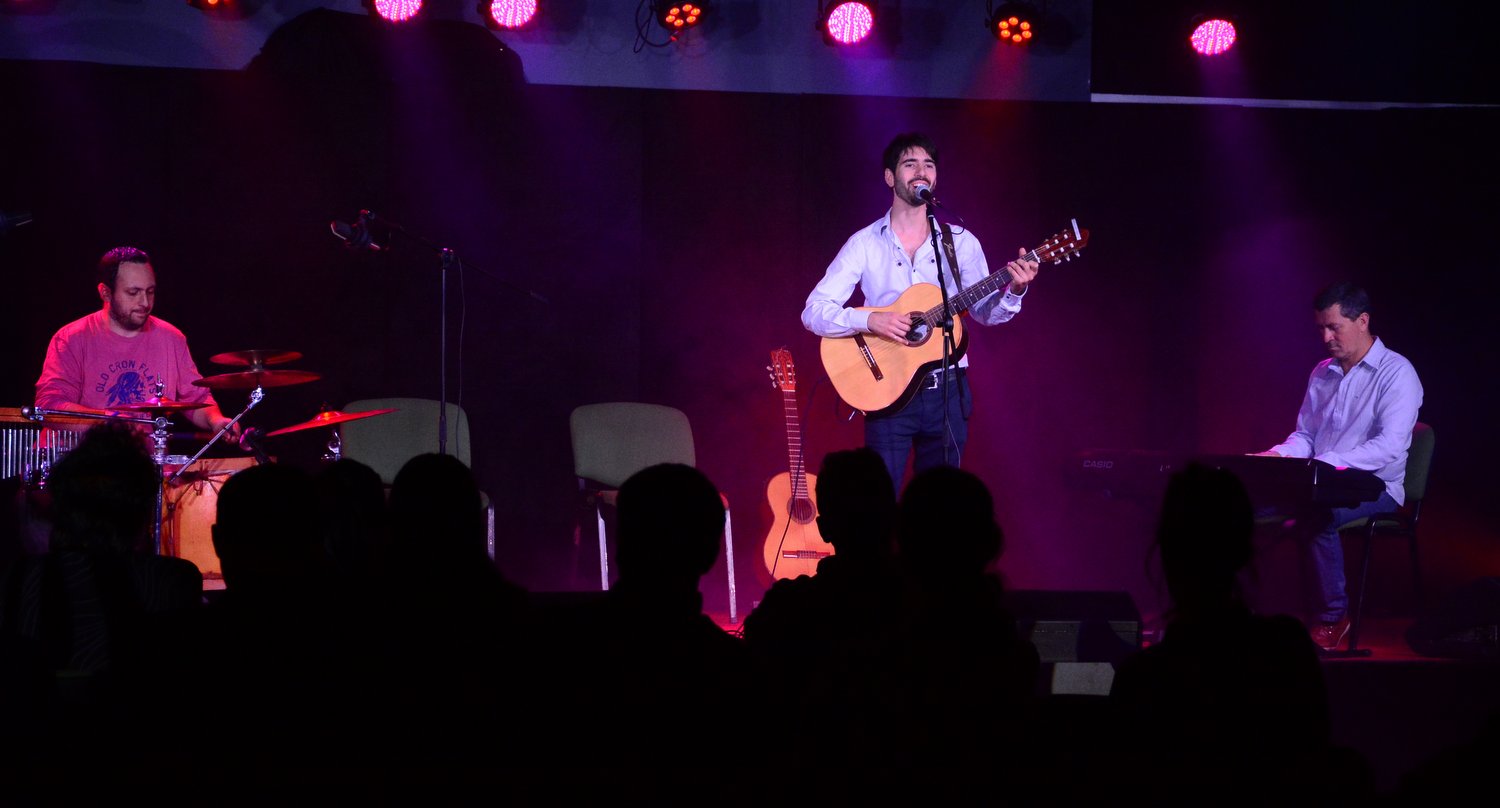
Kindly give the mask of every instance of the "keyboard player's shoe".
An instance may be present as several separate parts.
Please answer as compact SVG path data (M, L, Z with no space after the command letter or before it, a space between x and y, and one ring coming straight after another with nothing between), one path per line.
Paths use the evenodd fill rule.
M1328 623L1319 623L1314 626L1311 633L1313 641L1324 651L1336 651L1349 632L1351 623L1347 616L1339 621Z

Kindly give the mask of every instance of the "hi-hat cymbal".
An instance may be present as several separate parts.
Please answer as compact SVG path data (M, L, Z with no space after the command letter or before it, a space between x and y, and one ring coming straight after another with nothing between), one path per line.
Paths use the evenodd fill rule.
M204 387L214 390L247 390L259 387L277 387L293 385L314 381L321 378L321 374L315 372L298 370L254 370L241 372L220 374L197 379L192 383L196 386Z
M395 409L381 409L375 410L349 413L345 413L334 410L321 412L308 421L267 433L267 437L274 436L309 429L332 426L337 424L385 414L396 411Z
M162 413L170 413L194 410L209 407L209 402L188 402L154 397L138 403L114 405L110 409L120 411Z
M280 364L302 358L301 352L291 351L259 349L227 352L211 356L209 361L218 364L230 366L259 368L268 365Z

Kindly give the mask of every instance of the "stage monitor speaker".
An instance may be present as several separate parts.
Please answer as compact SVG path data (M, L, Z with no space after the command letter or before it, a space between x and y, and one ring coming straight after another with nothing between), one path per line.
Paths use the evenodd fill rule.
M1500 577L1482 577L1459 589L1444 603L1421 614L1406 631L1406 639L1413 650L1424 656L1469 659L1500 659Z
M1129 593L1108 591L1016 590L1007 594L1009 608L1017 619L1020 632L1036 646L1041 663L1117 663L1140 648L1142 627L1139 613Z

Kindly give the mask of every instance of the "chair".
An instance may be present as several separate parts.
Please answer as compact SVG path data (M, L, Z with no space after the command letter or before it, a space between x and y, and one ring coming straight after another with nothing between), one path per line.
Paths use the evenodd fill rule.
M347 422L341 425L342 454L369 466L377 473L388 488L404 464L416 455L438 452L438 402L430 399L410 398L380 398L351 401L344 408L345 413L381 409L393 409L397 411L376 417ZM470 431L467 413L455 403L447 402L447 452L472 468ZM488 554L492 560L495 556L495 516L493 502L487 494L480 492L486 513Z
M1348 653L1357 653L1362 612L1365 603L1373 541L1377 537L1405 538L1408 542L1414 592L1419 603L1423 597L1417 540L1421 508L1426 492L1435 441L1432 426L1419 422L1414 427L1406 466L1404 483L1405 503L1397 511L1376 514L1347 522L1337 528L1341 534L1348 533L1363 537L1363 554L1361 563L1360 582L1350 629Z
M661 463L679 463L696 466L696 456L691 426L685 414L671 407L633 402L615 402L580 406L571 413L570 426L575 476L593 511L597 529L601 590L609 590L609 564L603 508L615 504L619 486L637 471ZM731 519L726 498L726 512L724 533L728 583L730 622L737 622L736 585Z

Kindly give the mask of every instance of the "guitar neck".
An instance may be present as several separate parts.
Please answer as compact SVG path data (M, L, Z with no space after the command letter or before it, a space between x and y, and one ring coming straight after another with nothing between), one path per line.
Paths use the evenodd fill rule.
M803 451L797 400L795 390L782 390L789 460L789 472L793 499L809 499L805 470L805 456Z
M1008 269L1001 268L965 290L949 295L950 309L953 314L961 314L968 310L971 306L1010 283L1012 279ZM924 312L923 317L931 327L944 320L942 306L940 305ZM1038 262L1042 261L1035 249L1016 260Z

